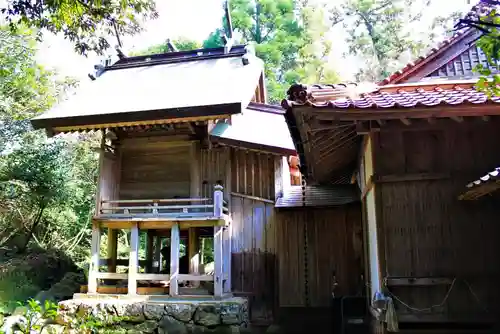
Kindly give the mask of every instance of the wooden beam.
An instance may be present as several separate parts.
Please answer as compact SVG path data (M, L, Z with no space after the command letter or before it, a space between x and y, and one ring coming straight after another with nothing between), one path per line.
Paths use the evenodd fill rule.
M170 250L171 248L170 269L170 285L169 289L170 293L170 296L177 296L179 292L178 282L179 266L180 237L179 224L174 224L171 229Z
M109 279L124 280L128 278L128 274L124 273L120 273L110 272L106 273L100 272L96 275L98 279Z
M137 283L138 263L139 239L139 229L137 223L133 223L131 230L131 235L130 250L129 259L128 282L128 295L137 295Z
M374 183L387 183L395 182L418 181L437 180L446 179L450 179L451 175L447 173L414 173L410 174L397 174L379 175L375 174L373 179Z
M117 247L118 231L119 230L115 229L108 228L107 253L108 258L110 261L108 265L108 272L112 273L116 273L117 261Z
M198 283L201 281L214 281L214 276L212 275L201 275L183 274L179 274L178 277L178 281L183 281L198 282Z
M386 282L387 286L422 286L445 285L450 285L453 283L453 279L450 278L440 277L387 277Z
M222 218L223 216L223 187L220 185L216 185L214 188L214 193L213 197L214 205L213 211L214 209L214 217L218 218Z
M136 276L138 280L152 280L165 281L169 281L170 279L170 275L166 274L162 274L146 273L140 273L136 275Z
M93 222L92 229L91 254L91 259L89 271L88 293L97 293L98 283L97 278L97 274L99 270L99 266L100 260L99 262L100 244L100 229L99 224Z
M259 197L247 195L235 192L231 192L231 195L237 197L248 199L252 200L259 201L271 204L275 204L276 203L272 200L267 199Z
M214 297L221 297L223 294L223 227L214 227L214 269L215 273L214 278Z
M400 118L400 121L407 126L411 125L411 121L409 119L402 117L404 118Z

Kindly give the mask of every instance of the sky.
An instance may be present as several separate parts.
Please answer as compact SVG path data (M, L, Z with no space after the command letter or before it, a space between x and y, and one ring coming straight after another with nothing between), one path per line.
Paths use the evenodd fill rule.
M157 0L157 7L159 14L159 18L145 23L143 32L133 36L123 37L123 48L125 53L146 48L152 45L162 43L168 38L174 39L181 36L191 39L202 41L214 30L220 26L223 14L222 5L222 0ZM75 77L84 80L89 80L87 74L93 71L93 65L99 62L99 58L95 56L84 57L76 54L71 44L61 36L47 34L41 47L38 56L39 61L46 66L55 69L62 75ZM457 10L467 11L471 7L470 0L435 0L429 10L438 15L445 15ZM334 49L334 57L339 58L346 51L343 44L343 30L339 27L333 29L330 35L333 41ZM342 77L350 77L356 65L354 61L346 58L338 69Z

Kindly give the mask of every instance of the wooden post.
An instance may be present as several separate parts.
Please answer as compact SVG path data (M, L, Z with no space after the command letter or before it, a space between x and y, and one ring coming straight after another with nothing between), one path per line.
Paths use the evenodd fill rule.
M145 272L148 273L152 273L153 263L153 252L154 236L154 232L153 230L149 230L147 231L146 252L146 268Z
M160 273L162 269L162 257L161 252L162 244L162 240L161 236L156 236L155 239L155 255L154 257L155 261L158 261L158 265L156 269L157 269L157 273Z
M214 229L214 272L215 270L214 277L214 297L221 297L223 293L223 266L222 268L223 262L223 238L222 240L223 232L223 227L219 226L215 226Z
M108 267L108 272L115 273L116 273L117 261L117 247L118 231L115 229L108 228L108 243L107 247Z
M232 258L231 251L231 244L232 224L228 224L230 225L224 228L223 243L223 262L224 280L224 284L223 289L224 293L231 293L231 256Z
M214 194L213 198L214 204L214 217L218 218L222 218L223 216L223 187L220 185L215 185L214 190Z
M130 248L129 261L128 284L128 295L137 295L137 284L138 262L139 236L139 231L137 223L133 223L131 230L131 237Z
M200 256L199 243L199 233L197 228L189 228L188 233L188 253L190 264L189 273L195 275L199 275L199 265L200 261L199 256ZM199 281L194 281L190 283L192 286L197 287L199 286Z
M100 227L98 223L94 222L93 221L92 228L91 255L91 262L89 267L88 290L89 293L97 293L98 282L97 278L97 274L99 270L99 266L100 236Z
M179 263L180 236L179 226L177 223L172 226L171 231L171 237L170 246L171 250L170 271L170 285L169 289L170 293L170 296L178 296L178 285Z

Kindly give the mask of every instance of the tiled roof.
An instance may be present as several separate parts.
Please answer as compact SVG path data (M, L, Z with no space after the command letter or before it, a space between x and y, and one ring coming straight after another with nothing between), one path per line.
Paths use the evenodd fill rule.
M409 84L390 85L379 87L368 93L361 93L357 96L349 96L349 94L340 94L338 89L331 86L315 86L307 87L302 99L288 100L284 102L284 107L306 105L318 108L345 109L393 109L423 107L433 107L447 105L473 104L500 103L500 97L496 97L488 98L484 93L478 92L474 86L475 81L458 81L452 82L448 81L438 82L425 82Z
M358 202L360 198L359 189L356 185L339 185L337 186L305 186L305 195L301 186L293 186L288 189L287 190L282 197L278 198L275 206L278 208L311 207L324 207L344 205L351 203Z
M419 57L413 61L406 64L406 66L390 75L390 76L379 82L379 85L385 85L399 82L424 65L430 62L438 57L455 44L459 41L465 38L474 32L471 30L464 31L458 32L451 37L447 39L442 42L437 46L433 48L425 55Z
M481 1L477 5L473 6L469 12L458 22L455 28L455 34L451 37L443 41L433 48L425 55L419 57L412 62L408 63L405 67L392 74L380 82L379 85L384 85L398 83L409 77L413 73L424 66L445 53L449 49L460 41L468 37L477 33L477 31L466 26L463 22L464 19L474 19L480 16L488 14L493 9L492 5Z
M466 185L467 189L465 193L460 196L459 199L464 200L474 200L491 193L496 190L500 188L500 167L497 167L492 171L476 180Z

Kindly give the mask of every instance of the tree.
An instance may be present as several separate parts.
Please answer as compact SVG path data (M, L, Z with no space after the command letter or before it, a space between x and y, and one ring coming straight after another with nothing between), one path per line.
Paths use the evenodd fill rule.
M178 51L186 51L198 49L202 47L201 43L188 39L184 37L179 37L171 42L175 47ZM134 56L145 55L158 54L170 52L172 51L169 46L169 39L166 42L149 47L146 49L130 53Z
M324 73L317 76L311 75L313 61L322 59L329 51L330 46L326 43L315 43L324 31L316 31L310 27L320 24L310 18L314 17L324 23L322 15L316 13L320 9L312 6L307 7L295 0L235 0L230 2L230 12L235 33L238 42L251 44L255 46L256 55L264 61L267 84L268 97L270 102L277 102L282 100L288 87L293 83L316 79L320 83L328 71L328 79L337 82L338 78L331 69L315 73ZM218 29L210 35L204 43L204 47L222 46L221 33L226 29L224 21L223 27ZM324 62L320 61L315 63L323 66Z
M58 80L54 72L45 69L37 63L35 55L37 48L36 34L30 29L19 26L14 31L6 27L0 27L0 115L0 245L9 244L13 239L21 253L33 239L41 246L71 249L72 242L82 235L81 231L88 230L89 215L93 208L93 196L95 189L97 165L96 155L91 149L89 140L78 142L67 138L47 139L43 132L31 130L29 119L51 107L76 82L70 79Z
M346 41L349 48L349 54L355 56L361 65L360 69L356 75L357 80L376 81L381 80L400 68L403 63L420 54L433 43L438 36L434 31L450 20L446 18L433 18L430 25L423 26L423 16L429 12L427 9L431 0L347 0L331 9L332 20L333 24L342 24L348 36Z
M134 34L141 30L141 19L156 18L158 14L155 9L155 2L151 0L122 0L118 1L104 0L61 0L57 1L41 0L37 1L25 0L6 0L6 5L0 9L14 30L20 25L27 26L31 28L45 29L53 33L61 33L74 44L76 51L82 54L87 54L90 50L100 54L110 46L109 36L113 35L117 38L123 35Z

